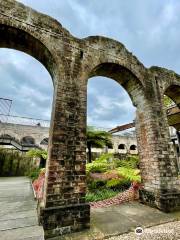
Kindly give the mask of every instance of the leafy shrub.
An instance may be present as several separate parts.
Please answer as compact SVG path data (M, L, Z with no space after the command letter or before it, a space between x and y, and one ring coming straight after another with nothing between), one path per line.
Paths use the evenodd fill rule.
M93 180L91 179L87 181L88 190L93 190L101 188L105 186L107 181L101 180Z
M43 159L47 159L47 151L46 150L36 149L32 149L30 150L25 154L29 157L37 157L41 158L42 156Z
M41 171L41 170L42 169L38 168L36 169L35 169L26 173L30 178L31 178L32 182L36 179L37 179Z
M0 148L0 174L1 178L3 176L25 176L28 169L30 169L34 168L33 159L30 159L32 158L26 156L25 154L18 151L14 149L10 149Z

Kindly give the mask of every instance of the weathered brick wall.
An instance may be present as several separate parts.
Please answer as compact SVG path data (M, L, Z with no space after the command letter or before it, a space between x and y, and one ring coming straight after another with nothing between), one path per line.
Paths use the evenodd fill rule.
M40 145L41 141L45 138L48 138L49 136L49 128L37 126L33 126L16 124L4 123L0 123L0 135L6 134L9 135L14 138L21 142L22 138L25 137L29 136L33 138L35 140L35 144Z
M145 68L132 53L128 52L124 45L114 40L99 36L94 36L82 39L75 38L55 20L45 15L39 13L13 0L0 1L0 47L5 47L17 49L33 56L43 64L51 74L54 85L54 94L49 143L49 154L47 165L45 184L44 206L41 210L41 219L45 232L45 238L56 236L68 232L80 230L89 226L89 206L85 202L86 185L85 181L86 145L86 119L87 97L87 82L90 77L101 76L112 78L123 86L131 98L133 104L137 109L136 127L139 153L140 151L142 181L145 186L140 195L142 201L155 206L167 212L180 207L180 192L174 153L169 143L170 139L167 122L167 118L163 107L162 98L164 92L174 98L175 102L179 105L179 91L173 94L173 89L180 88L180 79L178 75L165 69L154 67L150 69Z
M47 145L43 146L40 144L44 138L49 138L49 129L48 127L34 126L18 124L4 123L0 123L0 136L4 134L10 135L12 137L16 139L20 142L21 142L22 138L25 137L31 137L35 140L35 144L36 144L42 147L47 148ZM135 151L129 149L133 145L137 146L137 141L135 136L126 136L114 135L112 136L112 140L113 150L109 149L109 152L130 153L135 154L139 153L136 149ZM93 147L92 152L104 152L104 149L98 149L94 148ZM125 145L125 150L119 150L118 147L121 143Z

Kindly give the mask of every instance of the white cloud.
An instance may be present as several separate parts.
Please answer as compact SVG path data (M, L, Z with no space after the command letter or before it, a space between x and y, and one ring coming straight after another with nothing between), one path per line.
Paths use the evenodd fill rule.
M165 0L161 1L153 0L138 0L134 1L128 0L114 0L110 2L107 0L100 1L94 0L87 1L77 0L45 0L41 1L33 0L19 0L19 1L55 18L74 35L80 37L86 37L89 35L102 35L119 40L143 62L145 66L157 65L173 69L180 73L180 59L178 54L179 50L180 27L180 4L179 0ZM7 50L0 49L0 72L1 80L0 96L13 98L14 112L20 115L24 115L28 114L35 117L46 118L50 118L52 96L53 90L52 81L49 74L39 62L29 57L25 54L5 49ZM94 125L105 126L115 126L133 120L135 110L127 93L120 87L113 82L101 81L100 77L88 84L88 122Z

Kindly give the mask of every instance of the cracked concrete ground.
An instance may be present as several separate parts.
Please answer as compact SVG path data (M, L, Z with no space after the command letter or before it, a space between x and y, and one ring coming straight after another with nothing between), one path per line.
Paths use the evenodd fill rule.
M38 226L37 212L36 209L37 204L34 197L30 181L27 177L5 177L0 179L0 240L40 240L44 239L44 235L42 226Z
M125 240L142 239L180 239L180 237L178 238L178 230L176 234L176 228L180 228L180 223L176 220L178 220L180 216L180 212L172 213L167 214L162 212L157 209L146 206L137 202L132 202L126 203L120 205L103 208L91 209L91 229L83 232L66 235L61 237L55 238L53 240L88 240L93 240L97 239L99 240L104 239L116 240L120 239ZM135 228L140 227L145 231L142 235L135 235ZM172 237L177 235L177 238ZM165 227L167 223L167 230ZM156 229L153 232L152 229Z

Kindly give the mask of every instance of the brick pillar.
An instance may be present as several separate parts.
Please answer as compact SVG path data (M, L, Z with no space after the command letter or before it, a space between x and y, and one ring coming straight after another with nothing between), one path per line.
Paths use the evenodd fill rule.
M174 211L172 210L180 209L180 198L179 183L177 177L177 166L176 157L174 152L170 143L170 137L167 120L166 114L163 108L162 99L155 97L146 100L141 97L141 101L137 104L137 112L136 125L137 137L140 159L140 167L141 171L142 181L144 188L140 190L140 198L143 203L156 207L160 209L165 212Z
M45 234L45 239L72 232L78 231L89 227L90 217L90 206L85 202L86 182L85 184L86 144L86 89L79 85L77 80L72 80L69 74L63 81L62 77L58 82L58 85L55 90L51 125L50 129L49 148L49 155L47 163L47 168L45 186L44 205L41 210L41 222L44 228Z
M180 133L177 129L176 133L178 145L179 150L178 153L178 157L180 157Z

